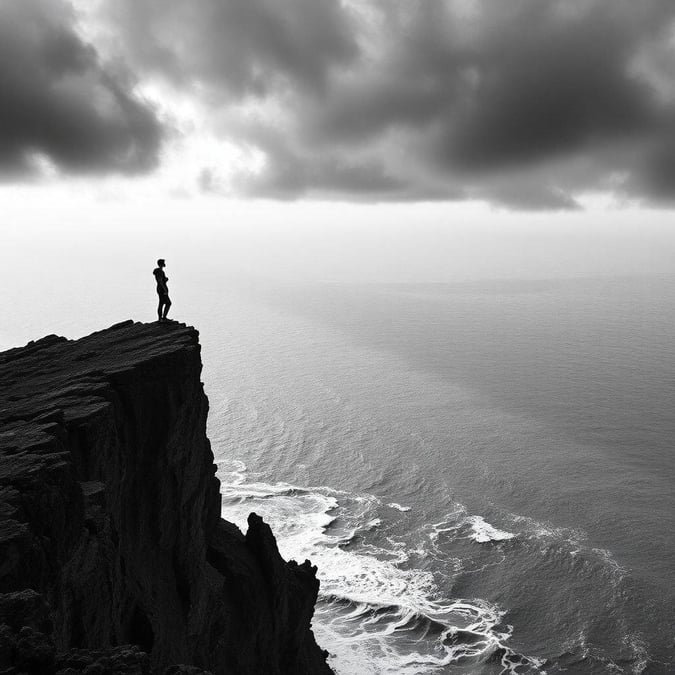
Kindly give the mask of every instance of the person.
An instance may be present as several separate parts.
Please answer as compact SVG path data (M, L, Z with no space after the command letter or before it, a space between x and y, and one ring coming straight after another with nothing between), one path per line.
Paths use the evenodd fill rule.
M168 278L164 272L164 268L166 264L164 259L157 259L157 267L153 271L157 284L156 288L159 298L158 311L158 321L167 321L167 315L172 304L169 295L167 281L168 283Z

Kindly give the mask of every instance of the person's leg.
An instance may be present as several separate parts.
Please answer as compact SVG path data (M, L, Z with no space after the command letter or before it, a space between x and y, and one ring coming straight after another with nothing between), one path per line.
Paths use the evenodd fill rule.
M164 304L163 319L166 319L170 308L172 303L168 295L164 297Z
M162 320L163 314L162 314L164 302L164 298L160 295L159 298L159 302L157 310L158 316L158 320Z

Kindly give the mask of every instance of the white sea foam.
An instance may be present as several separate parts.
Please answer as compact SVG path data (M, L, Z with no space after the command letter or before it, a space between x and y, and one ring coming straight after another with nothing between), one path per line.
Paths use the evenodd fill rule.
M624 644L630 649L633 655L633 665L632 669L633 675L641 675L649 664L650 658L647 646L643 636L638 633L628 633L623 639Z
M551 524L538 521L528 517L517 515L511 515L512 520L522 528L524 536L531 540L538 540L548 548L554 547L559 548L572 557L584 556L587 566L599 562L605 571L605 575L611 579L611 583L616 586L624 580L628 572L614 557L613 553L608 549L589 546L587 533L580 529L557 527Z
M610 550L602 548L593 548L592 551L606 566L615 583L617 583L624 579L628 572L614 557Z
M582 547L582 542L587 539L587 534L583 530L569 528L559 527L547 522L538 521L530 517L514 514L513 513L510 517L516 525L522 529L523 535L531 539L540 539L546 541L564 541L577 550Z
M589 644L585 631L582 629L572 638L566 641L562 646L565 651L576 652L580 654L581 659L588 659L599 665L608 673L641 675L650 663L651 659L643 635L635 632L628 632L623 636L621 641L630 654L630 658L624 658L621 664L617 663L600 649L597 645ZM633 661L629 667L625 661Z
M479 543L498 542L513 539L517 534L499 529L488 522L481 516L468 514L464 506L456 504L455 510L447 514L443 520L430 526L429 538L434 544L442 533L451 533L454 538L467 538Z
M407 506L403 506L397 503L393 502L388 504L387 505L387 506L393 509L397 510L401 512L410 512L412 507Z
M236 465L229 474L224 465L221 469L224 516L244 529L249 511L256 511L272 526L283 557L300 561L308 558L317 565L321 588L313 625L319 644L329 648L331 665L337 674L351 675L355 673L411 675L438 672L453 663L479 663L494 657L502 663L503 673L538 672L537 661L516 654L506 646L512 629L501 624L503 613L498 607L478 599L467 600L444 597L430 571L412 567L408 563L410 553L404 543L388 537L370 540L382 524L377 510L384 505L373 495L354 495L326 488L301 488L286 484L246 483L239 480L246 470ZM495 536L507 534L493 528Z
M506 531L500 530L490 524L480 516L467 516L466 521L470 526L473 533L472 538L479 543L484 543L508 540L514 538L516 534Z

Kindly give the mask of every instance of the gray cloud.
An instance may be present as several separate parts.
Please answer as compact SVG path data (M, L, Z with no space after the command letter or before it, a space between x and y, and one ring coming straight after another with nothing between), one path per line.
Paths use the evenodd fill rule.
M526 30L507 30L485 47L480 55L477 83L469 94L455 124L444 129L442 143L445 162L475 171L517 166L579 151L592 150L594 145L649 132L657 122L659 113L647 82L630 74L629 65L637 43L652 26L650 14L644 17L648 25L641 25L641 17L620 3L586 3L589 9L574 16L561 18L562 3L521 3L521 12L511 18L511 25L527 26Z
M358 50L349 13L335 0L208 0L118 0L106 4L103 18L124 36L124 48L140 69L161 74L182 88L198 90L205 84L218 103L224 98L272 95L287 87L318 92L324 89L333 70L349 66L357 56Z
M95 19L108 30L105 52L129 63L139 78L160 78L178 94L198 99L218 134L248 150L255 149L267 158L261 171L239 175L233 185L244 193L290 199L306 196L355 199L423 200L477 198L522 208L575 208L581 195L597 190L654 202L675 199L675 47L675 5L669 0L393 0L126 0L104 0ZM207 166L199 181L204 189L219 189L218 166Z
M273 197L281 199L294 199L310 193L329 198L348 194L352 200L359 200L404 198L406 183L388 172L385 166L375 158L352 156L334 152L322 156L313 154L299 155L283 139L267 132L265 140L258 129L255 138L258 146L263 148L268 158L273 158L263 175L251 180L244 177L239 180L239 186L242 192L254 196Z
M55 0L0 1L0 178L19 178L37 170L40 161L50 162L56 169L70 173L115 172L133 173L150 169L156 161L160 140L160 126L152 110L129 93L122 78L103 68L93 47L84 43L74 30L74 16L69 6Z

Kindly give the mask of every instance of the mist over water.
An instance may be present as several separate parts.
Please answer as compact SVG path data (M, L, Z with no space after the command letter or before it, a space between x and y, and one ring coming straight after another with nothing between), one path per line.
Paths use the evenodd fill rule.
M8 230L0 271L9 322L0 331L3 349L55 331L73 338L123 319L153 320L155 307L153 268L157 256L166 258L174 316L200 329L206 391L210 400L209 432L223 485L223 515L241 524L253 509L272 524L283 555L318 564L322 587L314 628L337 673L580 673L667 673L673 670L675 479L671 448L675 434L675 277L665 263L675 251L672 236L659 228L627 230L548 229L475 227L440 228L429 218L418 227L351 226L317 229L311 216L295 226L193 229L175 219L141 229L115 223L84 231L77 222L54 238L44 228L40 237L19 227Z

